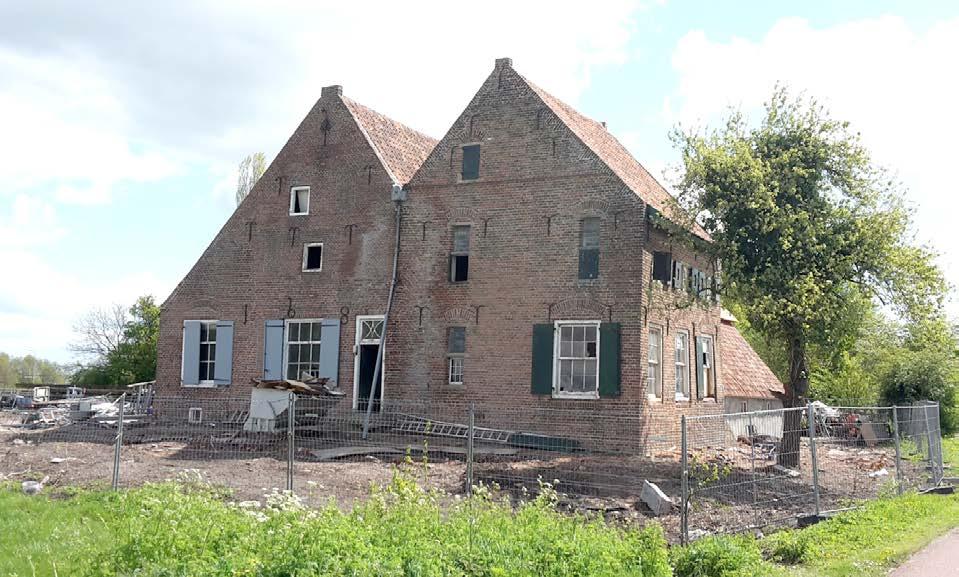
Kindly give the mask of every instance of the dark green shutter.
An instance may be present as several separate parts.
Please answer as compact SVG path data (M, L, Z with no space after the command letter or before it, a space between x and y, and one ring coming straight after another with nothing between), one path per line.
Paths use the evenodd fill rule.
M532 347L532 377L531 390L533 394L542 395L551 395L553 387L553 376L554 328L553 324L534 324L533 328Z
M697 395L697 399L703 399L705 396L706 387L705 386L705 375L704 358L703 341L702 337L696 337L696 341L695 345L696 355Z
M600 397L618 397L621 392L621 323L601 323L600 328L599 391Z

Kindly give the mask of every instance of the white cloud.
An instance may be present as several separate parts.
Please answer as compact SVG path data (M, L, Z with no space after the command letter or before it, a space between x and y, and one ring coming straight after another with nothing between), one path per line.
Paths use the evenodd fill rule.
M678 89L662 106L668 121L692 125L712 123L731 105L750 111L758 110L778 80L819 100L838 118L849 120L879 163L893 170L908 188L908 199L917 209L916 220L919 238L945 253L940 261L952 283L959 286L959 235L955 235L954 214L959 206L954 168L955 135L959 133L959 116L953 112L959 99L959 75L955 74L955 55L959 53L959 19L941 21L927 30L915 31L900 17L887 16L816 29L803 19L781 19L758 41L735 38L725 42L712 40L701 31L691 31L680 40L671 61L678 75Z

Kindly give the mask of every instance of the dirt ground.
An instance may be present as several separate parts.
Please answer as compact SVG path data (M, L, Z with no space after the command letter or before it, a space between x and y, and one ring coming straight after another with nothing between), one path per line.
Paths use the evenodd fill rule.
M681 498L680 454L676 449L645 456L554 453L478 446L473 472L475 482L497 487L501 494L522 499L525 489L536 492L539 482L555 483L563 507L572 512L600 515L619 522L643 525L655 519L639 497L644 479L654 483L677 504ZM223 431L147 428L130 430L121 451L120 484L127 487L189 475L233 489L237 500L259 500L274 488L286 488L288 446L284 435L227 434ZM699 451L698 460L721 472L713 478L700 479L693 475L689 527L692 532L725 532L777 522L794 523L797 516L812 512L812 469L804 462L798 475L774 469L774 460L753 461L748 447L739 445ZM70 425L48 429L29 430L18 426L16 419L0 414L0 481L46 480L48 488L111 483L113 468L115 431L103 426ZM328 452L355 449L356 438L298 437L295 444L294 489L316 506L334 498L343 508L369 496L370 485L385 485L407 457L395 434L389 438L392 450L330 456ZM892 447L833 446L824 443L819 449L822 509L842 508L857 500L875 497L896 475ZM403 437L413 460L412 471L429 486L452 496L465 491L467 470L461 448L442 446L442 440L431 439L425 464L422 459L423 438ZM672 514L656 518L672 540L678 540L681 525L677 506ZM803 438L803 456L809 453Z

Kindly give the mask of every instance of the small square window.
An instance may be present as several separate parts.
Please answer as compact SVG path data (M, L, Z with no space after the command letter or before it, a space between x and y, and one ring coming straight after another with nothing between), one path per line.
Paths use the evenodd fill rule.
M480 162L480 144L462 146L462 170L461 174L462 180L475 180L479 178Z
M305 215L309 214L310 188L309 186L297 186L291 187L290 194L290 200L289 215Z
M304 246L303 261L303 266L302 270L305 272L317 272L322 270L323 244L321 243L312 243Z

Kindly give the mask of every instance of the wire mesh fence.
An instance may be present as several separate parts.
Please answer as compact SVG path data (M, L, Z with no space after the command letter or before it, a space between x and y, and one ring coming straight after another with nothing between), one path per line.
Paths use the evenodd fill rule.
M942 482L943 472L938 404L923 403L907 407L830 407L817 402L803 407L745 413L684 418L684 484L681 511L683 540L706 533L743 531L791 521L815 520L824 514L851 508L863 501L910 489L926 490Z
M514 502L533 496L547 483L560 494L560 506L568 510L643 523L654 514L672 539L682 541L710 533L740 531L799 520L850 507L879 495L937 486L943 477L938 405L929 402L906 407L830 407L816 403L802 407L744 413L677 417L628 406L486 406L464 402L379 402L368 415L345 397L300 395L270 388L245 396L192 399L155 398L147 405L127 396L37 408L0 410L0 475L8 479L46 481L54 485L97 483L123 487L184 477L227 487L235 500L259 500L273 491L291 490L312 505L321 506L333 499L344 509L370 496L370 487L387 485L398 468L413 471L421 482L452 500L477 487Z

